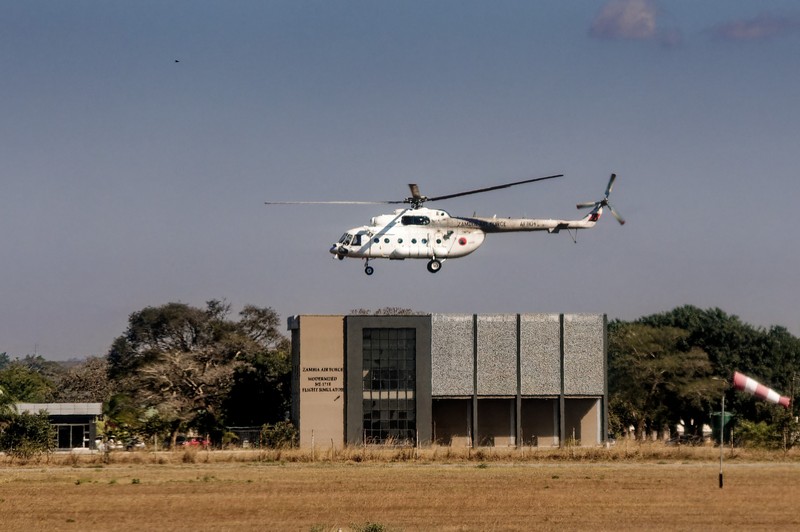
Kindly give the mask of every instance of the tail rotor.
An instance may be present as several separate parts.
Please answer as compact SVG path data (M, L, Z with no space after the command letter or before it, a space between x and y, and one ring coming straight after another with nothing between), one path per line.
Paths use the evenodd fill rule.
M605 191L604 198L600 201L580 203L577 206L578 209L590 208L597 212L604 207L607 207L616 220L618 221L620 225L624 225L625 221L624 219L609 202L609 196L612 190L616 178L616 174L612 173Z

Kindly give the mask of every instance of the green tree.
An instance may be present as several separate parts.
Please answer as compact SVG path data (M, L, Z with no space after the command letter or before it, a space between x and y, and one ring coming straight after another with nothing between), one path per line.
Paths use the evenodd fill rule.
M47 380L53 382L57 381L63 372L63 367L61 363L44 359L41 355L26 355L24 358L13 361L39 374Z
M28 460L42 453L48 453L53 451L55 447L55 436L54 429L50 423L47 413L43 412L35 414L25 412L13 416L0 435L0 449L15 458Z
M118 393L111 396L108 400L103 403L104 429L104 436L109 437L113 436L119 440L124 440L134 435L138 435L144 432L143 430L145 411L132 397L122 393Z
M682 421L688 433L698 433L702 424L709 421L710 404L719 396L723 383L713 379L713 368L704 351L687 343L688 332L672 327L655 327L638 323L615 322L610 324L609 345L609 400L610 416L614 430L621 431L628 426L633 425L637 439L643 438L652 431L662 432L666 429L673 429Z
M28 402L39 403L50 402L53 397L55 386L53 382L46 377L39 371L28 366L22 361L13 361L0 371L0 385L14 402Z
M236 369L232 389L224 404L226 421L229 426L255 426L274 423L284 420L286 412L290 410L291 390L291 358L288 346L276 350L259 352L247 358L247 363Z
M12 396L6 391L2 385L0 385L0 429L11 419L16 412L15 402Z
M687 343L708 353L715 375L730 383L734 372L739 371L784 394L792 397L795 405L799 391L795 385L800 364L800 340L789 333L784 327L774 326L768 329L757 328L743 322L736 316L727 314L719 308L701 309L687 304L667 312L641 318L636 322L656 327L675 327L688 331ZM780 423L778 410L754 400L746 394L736 393L730 386L725 393L727 408L740 417L756 421L766 421L770 423Z
M253 426L282 421L290 408L291 392L291 344L280 332L278 315L270 308L262 308L249 305L242 310L238 324L243 334L253 342L253 348L243 353L241 357L243 363L234 371L234 381L230 392L224 403L225 419L228 426Z
M225 422L223 405L236 382L236 376L257 362L259 355L286 343L277 330L278 316L272 309L248 306L240 313L240 321L229 320L230 305L212 299L203 310L180 303L169 303L159 307L148 307L131 315L126 333L115 340L108 355L108 372L118 390L133 399L141 412L156 411L159 421L169 425L173 442L180 431L193 427L204 433L221 433Z

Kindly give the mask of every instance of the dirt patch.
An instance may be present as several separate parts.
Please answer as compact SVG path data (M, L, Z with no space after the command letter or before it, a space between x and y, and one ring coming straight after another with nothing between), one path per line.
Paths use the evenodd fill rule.
M81 465L10 467L0 468L0 521L5 529L67 530L92 528L105 530L226 529L309 530L476 530L587 529L710 529L751 528L797 529L800 525L796 504L800 490L800 464L793 462L741 462L725 463L725 489L718 488L718 464L711 460L621 462L605 461L528 462L491 460L444 463L403 461L393 462L315 462L215 461L187 463L176 457L176 463L121 463Z

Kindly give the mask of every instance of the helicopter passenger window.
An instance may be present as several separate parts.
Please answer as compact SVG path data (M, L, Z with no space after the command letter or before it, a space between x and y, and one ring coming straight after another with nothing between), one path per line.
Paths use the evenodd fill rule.
M404 225L430 225L430 219L425 216L420 216L408 215L401 218L401 223Z

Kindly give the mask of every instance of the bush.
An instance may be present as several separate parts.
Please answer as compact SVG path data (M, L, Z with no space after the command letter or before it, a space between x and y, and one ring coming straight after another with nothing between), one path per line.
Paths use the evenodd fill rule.
M741 420L738 425L738 440L745 446L749 447L775 449L780 448L783 443L782 434L777 430L775 426L763 421L757 423L746 420Z
M47 413L32 414L25 412L25 413L13 415L0 436L0 450L4 451L14 458L28 460L42 453L51 453L55 448L55 434L54 429L50 423Z
M738 424L738 435L737 440L746 446L770 449L781 449L787 451L800 443L800 425L787 410L773 417L773 422L762 421L758 423L744 420Z
M298 432L294 425L288 421L283 421L271 425L267 424L263 426L260 435L260 439L262 447L275 448L288 448L297 446L298 436Z

